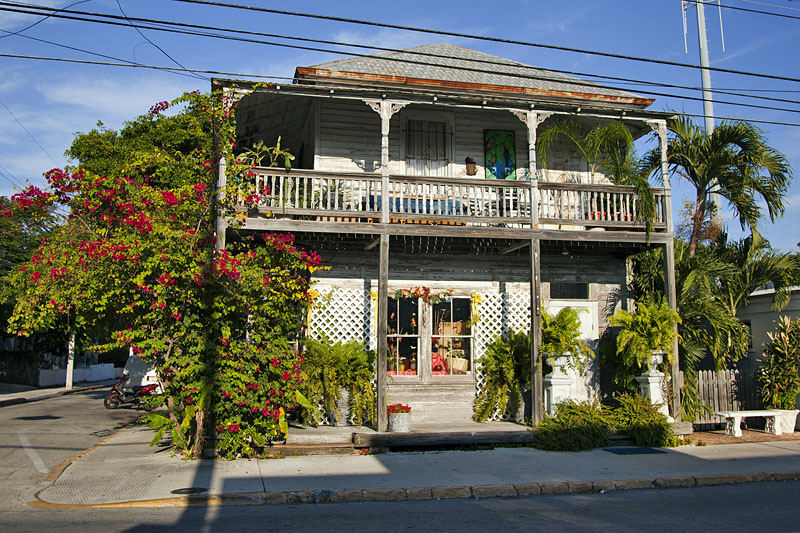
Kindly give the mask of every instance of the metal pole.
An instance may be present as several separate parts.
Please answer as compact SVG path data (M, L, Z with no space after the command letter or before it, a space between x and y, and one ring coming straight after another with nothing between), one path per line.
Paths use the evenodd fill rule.
M65 385L68 390L72 390L73 386L74 361L75 353L75 333L70 332L69 336L68 345L68 354L66 374L66 383Z
M708 46L704 10L704 4L696 1L699 50L700 55L701 75L703 94L704 123L706 133L709 137L713 132L715 127L713 104L709 66ZM716 210L712 219L712 223L722 226L722 220L719 193L712 192L710 195L710 202L716 206Z

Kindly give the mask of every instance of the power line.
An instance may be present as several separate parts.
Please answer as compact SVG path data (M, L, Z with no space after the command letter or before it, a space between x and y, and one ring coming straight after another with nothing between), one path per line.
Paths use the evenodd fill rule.
M143 38L149 43L160 51L168 58L177 65L181 68L185 68L185 66L179 62L170 55L161 47L155 43L145 35L137 26L132 23L122 7L120 0L116 0L117 5L120 11L127 21L131 22L130 26L136 30L139 35ZM204 76L197 75L198 78L208 80Z
M794 8L787 6L783 6L761 2L753 0L739 0L739 1L753 4L762 5L769 7L773 7L779 9L783 9L795 11L800 11L800 8Z
M18 185L24 188L24 184L12 173L5 167L0 163L0 168L3 172L2 174L5 179L14 185ZM10 176L14 181L8 178Z
M707 5L715 7L719 7L731 10L765 15L769 15L781 18L800 20L800 16L797 16L779 13L770 12L766 11L747 8L733 6L725 4L696 0L687 0L692 3Z
M242 78L249 78L279 80L293 80L294 78L283 76L273 76L257 74L241 73L201 69L178 69L174 67L169 67L141 64L117 63L63 58L59 58L0 53L0 57L49 61L94 65L99 66L110 66L132 68L140 68L163 71L180 71L193 72L221 76L230 76ZM789 126L795 127L800 126L800 123L794 123L735 117L716 117L721 120L738 121L746 121L754 123ZM396 89L396 86L389 85L371 84L370 87L378 89ZM681 113L684 115L694 117L703 117L703 114ZM447 93L447 88L441 88L441 94ZM333 81L337 81L337 78L329 78ZM342 81L351 81L353 80L338 79Z
M0 36L0 39L12 36L13 35L18 35L25 31L32 28L48 19L52 17L52 15L46 15L39 20L15 32L8 32L11 34L9 35ZM83 3L89 2L92 0L80 0L62 8L57 11L62 11Z
M34 142L50 159L54 164L59 165L55 160L39 142L22 123L6 105L1 99L0 101L0 105L2 105L11 116L25 132Z
M509 61L481 61L451 57L410 50L401 50L374 46L289 36L223 28L214 28L225 32L264 35L284 39L380 50L441 59L457 59L479 63L487 63L513 67L522 69L590 76L604 79L628 81L634 83L646 83L690 90L700 89L652 82L641 82L624 78L538 68ZM150 26L139 26L152 30L258 44L357 57L367 57L378 60L431 66L430 62L417 61L377 55L371 55L321 48L222 35L213 33L183 30ZM67 11L71 13L115 19L126 19L128 23L94 19L60 14L54 16L74 20L126 27L133 24L134 20L150 24L207 29L212 29L206 26L150 19L121 17L90 12ZM515 77L537 80L553 81L569 85L592 87L597 87L594 83L573 79L554 79L550 77L515 74ZM720 104L796 113L800 110L764 106L720 100ZM644 90L639 91L650 95L685 99L704 102L704 98ZM434 66L479 73L499 74L493 70L440 64ZM748 98L797 103L791 100L732 93L733 95ZM0 10L15 11L17 10L0 7ZM609 89L626 90L614 87L603 87ZM51 9L38 6L33 9ZM184 72L192 72L192 69L183 69ZM0 2L0 5L8 5L8 2Z
M177 2L215 6L285 15L289 16L309 18L409 31L478 40L572 52L633 61L695 69L701 69L697 65L685 63L641 57L562 46L469 34L447 31L385 23L341 17L249 6L204 0L172 0ZM717 67L709 67L709 70L718 72L786 81L800 82L800 79L763 73L757 73Z
M139 65L139 63L121 58L100 53L47 40L13 32L0 28L0 31L23 38L79 52L116 61L125 62L134 65ZM195 75L182 72L173 72L174 74L198 79ZM205 80L209 78L200 76L200 78ZM10 36L9 34L4 36L0 36L0 38Z

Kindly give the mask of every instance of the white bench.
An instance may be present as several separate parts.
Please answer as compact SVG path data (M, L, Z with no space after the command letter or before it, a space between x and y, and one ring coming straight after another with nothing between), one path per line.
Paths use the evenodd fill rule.
M726 435L741 437L742 433L740 426L742 418L755 417L765 417L766 421L765 432L777 435L782 435L781 425L777 423L776 417L782 414L778 411L772 410L744 410L742 411L718 411L713 414L726 418Z

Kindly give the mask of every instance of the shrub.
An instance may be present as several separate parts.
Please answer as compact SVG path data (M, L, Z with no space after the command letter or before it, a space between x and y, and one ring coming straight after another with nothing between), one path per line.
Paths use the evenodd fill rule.
M336 412L336 403L341 399L344 389L349 393L348 405L350 409L351 419L357 424L368 422L374 423L376 419L375 393L372 383L374 372L374 354L366 349L362 343L352 340L345 343L338 342L332 343L325 338L319 339L308 338L305 342L304 362L301 367L304 377L300 390L310 402L312 408L302 408L301 416L304 421L313 425L319 424L323 418Z
M484 386L475 401L473 418L477 421L484 421L496 412L503 413L516 411L523 401L522 394L523 388L530 385L531 374L530 337L527 333L508 331L494 340L487 348L485 353L478 363L480 371L484 373L485 379Z
M542 309L541 338L542 336L541 349L544 355L554 356L571 353L569 365L582 372L588 358L594 356L593 351L584 343L580 339L580 319L577 310L570 307L562 308L556 315L551 315Z
M636 310L633 314L621 309L609 319L610 325L622 328L617 337L616 345L617 351L626 366L637 365L646 371L652 351L665 351L670 357L674 340L677 336L674 327L681 321L678 313L670 307L666 301L655 302L643 300L636 303Z
M608 415L601 404L597 400L592 401L576 402L571 400L556 405L556 416L547 418L535 427L538 431L533 446L539 449L557 451L578 451L591 449L603 446L607 443L610 426Z
M759 377L762 397L766 407L780 409L794 409L797 396L800 391L800 318L792 321L786 316L782 316L778 321L778 325L775 333L768 333L769 340L765 345Z
M619 405L610 411L610 420L619 432L631 437L637 446L658 447L672 447L677 446L677 440L672 433L670 424L665 416L645 398L636 394L626 394L616 397Z

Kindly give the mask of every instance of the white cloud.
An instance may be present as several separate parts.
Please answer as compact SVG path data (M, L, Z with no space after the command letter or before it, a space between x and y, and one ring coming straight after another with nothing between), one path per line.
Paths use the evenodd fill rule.
M35 87L44 97L48 104L61 106L65 105L84 110L84 112L93 114L96 118L104 121L113 122L129 119L147 112L150 106L159 101L176 97L186 90L196 88L198 82L189 80L182 83L177 80L141 77L134 80L118 78L110 78L100 79L84 77L71 80L60 84L40 83Z

